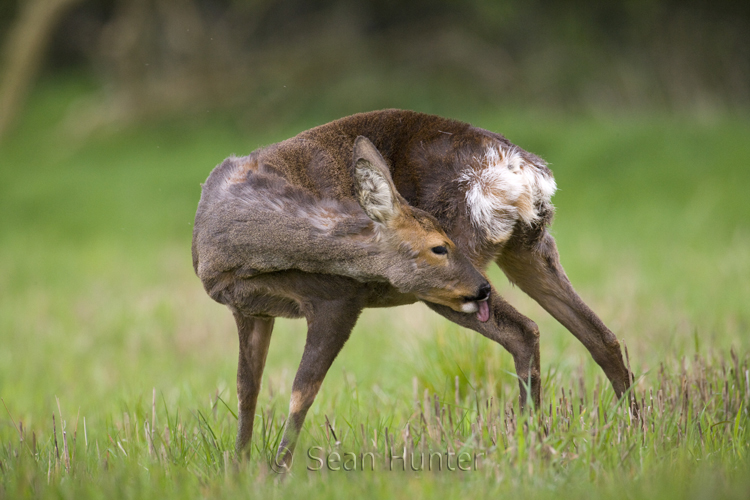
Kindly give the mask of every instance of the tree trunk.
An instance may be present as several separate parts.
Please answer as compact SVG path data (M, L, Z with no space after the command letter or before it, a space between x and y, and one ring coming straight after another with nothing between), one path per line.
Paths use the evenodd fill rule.
M24 106L27 95L42 64L46 46L58 21L67 10L83 0L30 0L23 3L20 13L9 31L4 47L5 59L5 69L0 90L0 141L8 131Z

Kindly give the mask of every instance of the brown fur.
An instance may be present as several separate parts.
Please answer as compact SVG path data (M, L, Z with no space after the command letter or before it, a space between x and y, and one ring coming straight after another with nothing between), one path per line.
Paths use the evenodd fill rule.
M349 160L336 162L325 148L310 141L288 141L242 158L229 158L212 172L205 184L196 216L193 246L194 267L210 296L231 308L235 316L240 338L240 358L238 368L238 391L241 413L236 447L242 450L250 439L259 385L275 317L305 317L308 322L307 346L294 384L289 420L279 453L281 461L293 450L297 433L331 363L343 346L363 307L382 307L425 300L456 311L479 308L478 302L488 299L490 285L457 248L430 214L408 205L395 188L386 162L368 139L359 136L346 151Z
M541 159L513 145L501 135L444 118L407 111L387 110L350 116L304 132L295 137L252 153L249 157L228 160L214 170L206 183L196 217L193 247L194 267L212 298L231 307L237 319L241 352L237 379L241 413L236 448L243 449L251 437L253 413L274 316L308 318L307 343L293 389L295 397L277 459L281 466L289 462L303 421L327 370L344 344L362 308L392 306L422 300L436 312L503 345L513 355L519 379L521 406L540 403L539 330L534 322L519 313L492 289L489 296L490 320L482 323L475 314L461 313L460 298L473 294L480 281L470 272L496 262L510 280L536 300L580 340L604 370L619 397L628 388L630 379L615 336L574 291L559 261L554 238L546 231L554 213L551 204L536 200L535 218L527 223L517 220L508 239L493 241L471 220L465 187L457 179L468 166L478 167L488 146L515 151L530 168L551 179L551 174ZM360 136L368 137L375 149L397 200L394 219L381 223L370 220L356 201L362 199L353 171L363 151ZM447 246L450 259L443 259L429 250L436 245ZM526 211L532 201L524 195L515 203Z

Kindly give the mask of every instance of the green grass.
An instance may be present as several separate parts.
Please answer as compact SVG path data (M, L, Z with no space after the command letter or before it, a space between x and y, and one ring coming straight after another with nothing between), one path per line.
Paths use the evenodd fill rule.
M153 498L294 495L309 498L483 496L658 498L746 497L750 488L749 377L750 347L750 206L744 193L750 184L750 121L746 117L572 116L510 110L475 111L457 117L497 131L550 161L560 188L554 199L558 215L553 227L567 272L583 297L627 344L637 380L634 393L643 410L638 418L616 401L599 368L568 332L494 270L491 277L509 300L538 323L542 332L543 406L533 415L518 415L512 357L486 339L445 322L422 306L366 311L346 347L333 366L302 430L293 476L280 483L268 466L286 413L291 384L304 342L303 321L277 321L260 397L251 460L238 463L233 454L237 343L230 313L209 299L191 270L190 236L201 183L214 165L231 153L242 154L330 118L303 117L286 129L247 131L225 116L157 123L80 139L60 123L70 104L88 90L75 82L55 82L39 89L21 126L0 148L0 394L7 408L0 408L0 497ZM396 454L447 451L485 454L474 471L389 471L385 435ZM375 471L305 471L318 464L305 456L316 445L325 453L374 453Z

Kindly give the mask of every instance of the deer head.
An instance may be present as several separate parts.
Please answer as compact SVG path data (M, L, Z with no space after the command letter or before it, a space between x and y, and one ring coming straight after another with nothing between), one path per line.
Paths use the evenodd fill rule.
M386 162L373 144L366 137L358 136L353 146L353 161L356 196L363 210L375 224L376 239L382 252L389 254L389 262L393 263L385 272L390 282L402 292L414 294L421 300L447 306L456 311L467 313L476 313L481 321L487 321L490 312L487 303L490 291L490 285L484 276L475 269L468 259L458 252L455 245L431 215L408 204L397 191L393 182Z

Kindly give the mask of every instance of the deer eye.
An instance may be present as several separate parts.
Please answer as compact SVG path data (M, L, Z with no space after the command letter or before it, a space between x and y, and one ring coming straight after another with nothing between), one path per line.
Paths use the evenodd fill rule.
M436 246L430 249L435 254L440 255L444 255L448 253L447 247L442 245L440 246Z

